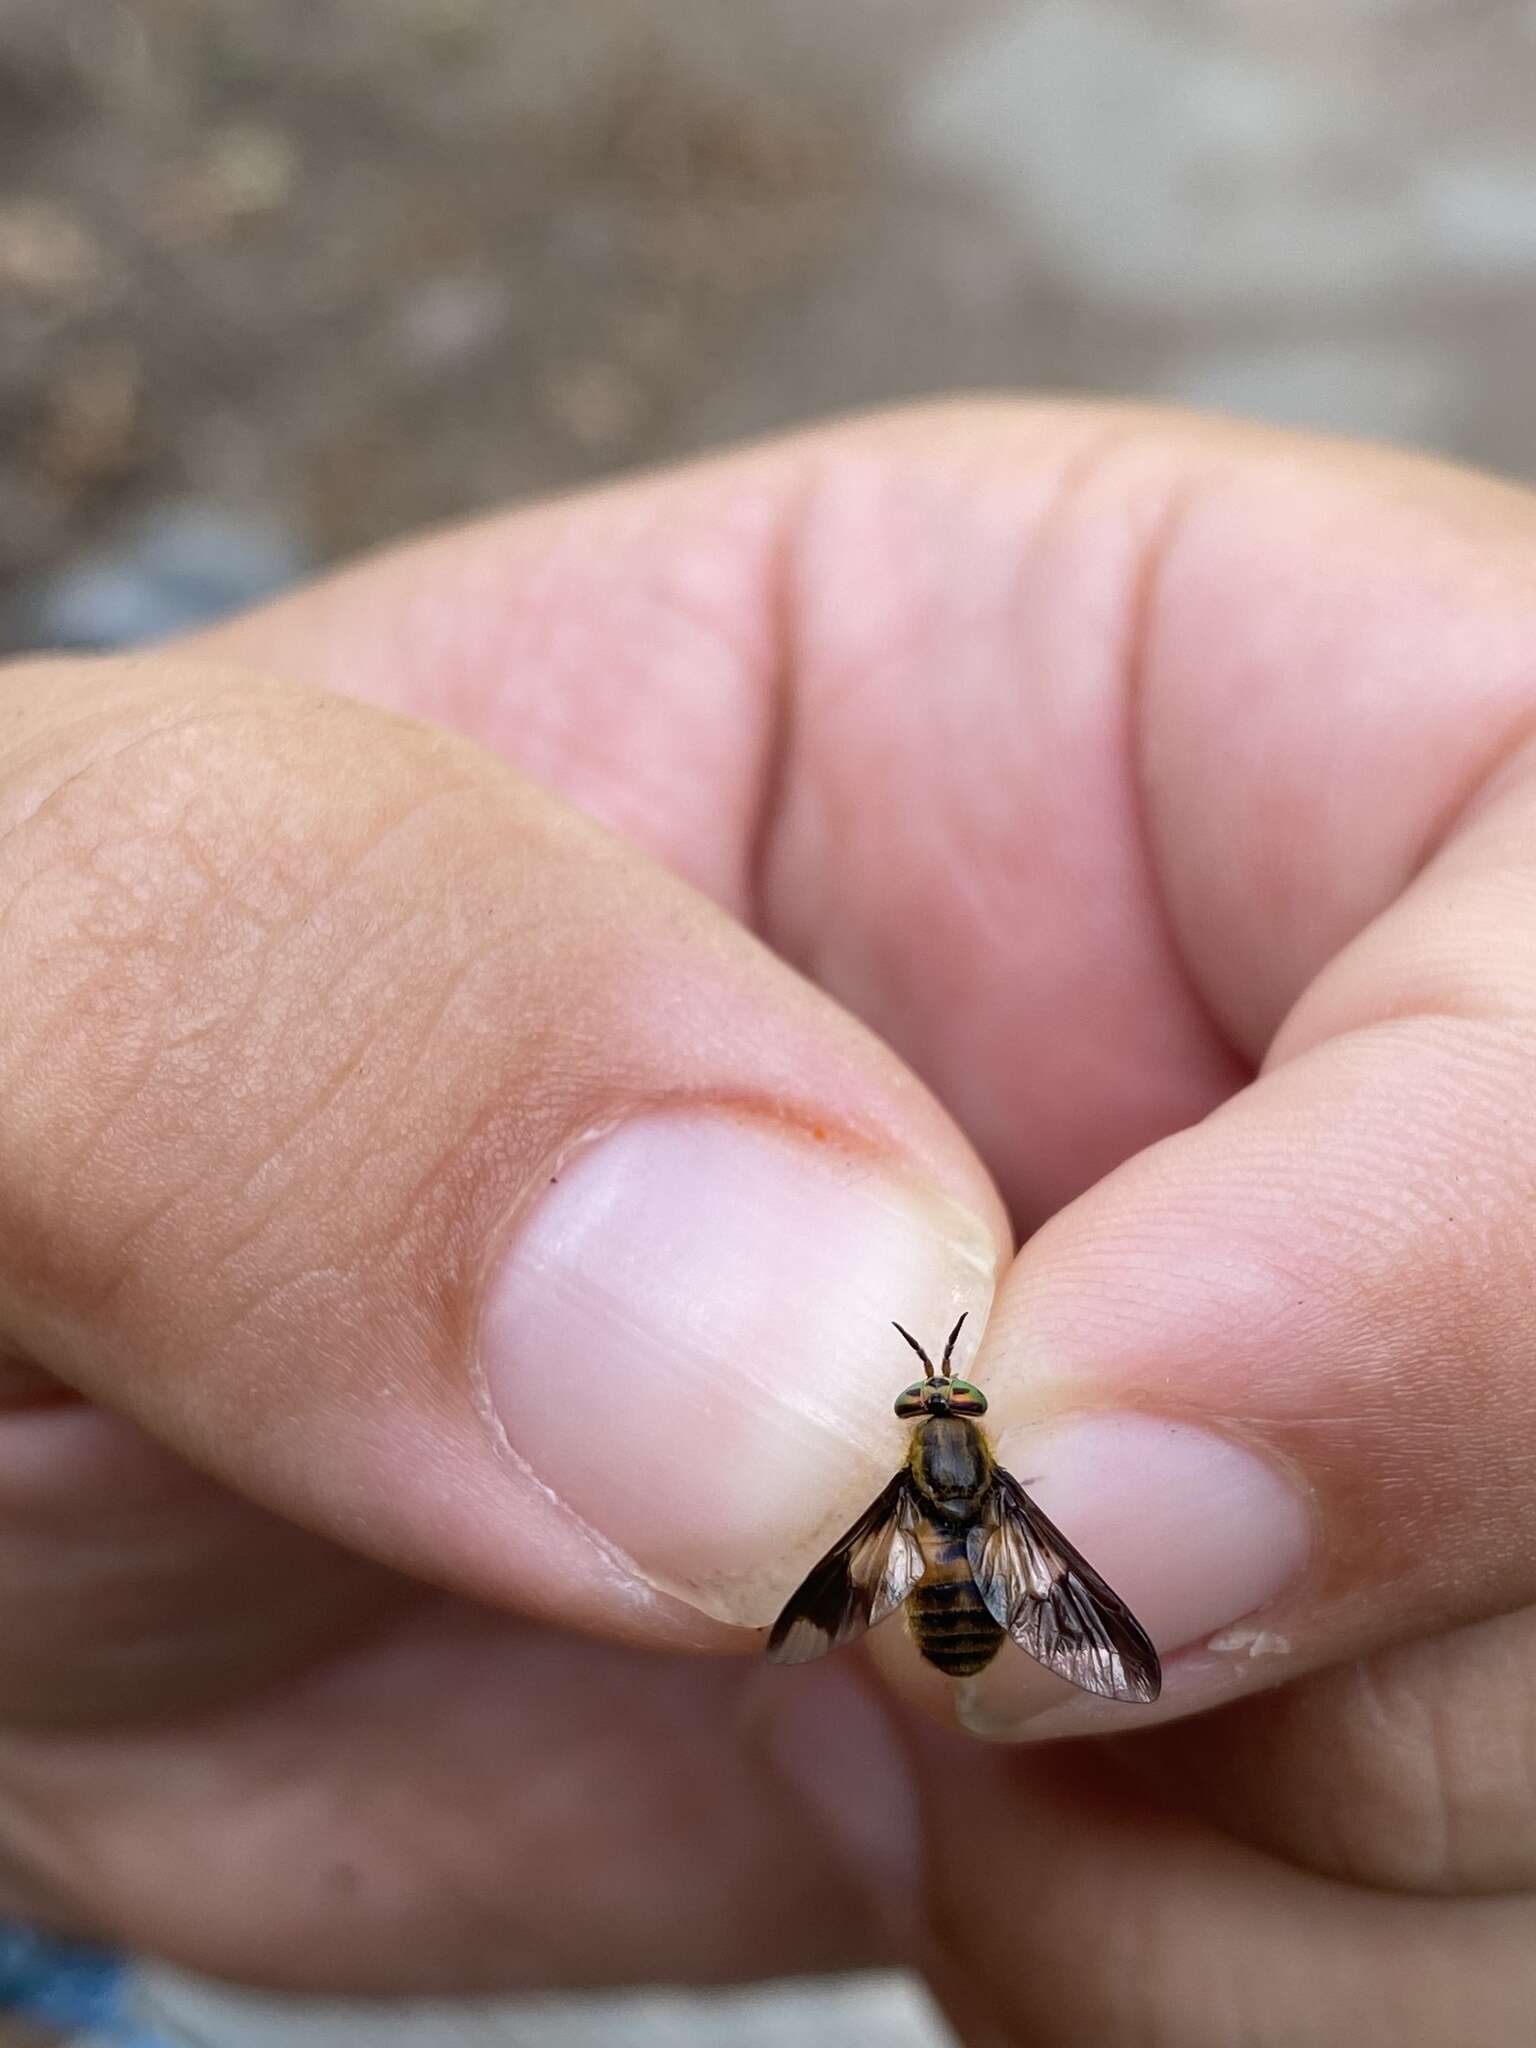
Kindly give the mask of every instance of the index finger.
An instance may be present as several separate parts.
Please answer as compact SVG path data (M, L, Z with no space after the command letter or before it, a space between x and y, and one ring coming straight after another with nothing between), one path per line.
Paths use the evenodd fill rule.
M1442 465L1374 449L1129 408L996 402L938 406L839 425L413 541L200 638L208 654L306 678L465 731L683 874L859 1012L934 1085L980 1146L1027 1229L1141 1146L1196 1119L1250 1077L1276 1024L1311 973L1394 894L1528 707L1533 511L1526 494Z

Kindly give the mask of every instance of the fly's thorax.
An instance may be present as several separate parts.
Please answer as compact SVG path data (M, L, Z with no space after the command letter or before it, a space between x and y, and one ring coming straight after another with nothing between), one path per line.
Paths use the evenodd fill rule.
M966 1512L990 1482L994 1463L986 1438L975 1423L960 1415L930 1416L916 1424L908 1456L913 1482L920 1495L937 1512L950 1515Z

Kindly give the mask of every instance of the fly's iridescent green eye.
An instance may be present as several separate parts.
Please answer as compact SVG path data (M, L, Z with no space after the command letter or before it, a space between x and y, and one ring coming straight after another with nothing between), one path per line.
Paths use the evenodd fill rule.
M899 1418L907 1419L924 1413L926 1408L926 1392L927 1382L920 1381L913 1384L904 1390L895 1403L895 1413Z
M987 1398L977 1386L960 1379L952 1379L949 1384L950 1406L952 1412L961 1415L981 1415L987 1411Z

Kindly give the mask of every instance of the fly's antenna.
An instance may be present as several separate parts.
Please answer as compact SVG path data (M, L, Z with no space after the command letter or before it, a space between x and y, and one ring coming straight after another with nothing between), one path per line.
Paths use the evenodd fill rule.
M893 1326L915 1352L924 1366L926 1376L930 1381L938 1377L931 1361L922 1347L915 1338L898 1323L893 1322Z
M951 1376L951 1358L961 1329L969 1312L962 1312L947 1341L942 1360L942 1371L946 1378Z

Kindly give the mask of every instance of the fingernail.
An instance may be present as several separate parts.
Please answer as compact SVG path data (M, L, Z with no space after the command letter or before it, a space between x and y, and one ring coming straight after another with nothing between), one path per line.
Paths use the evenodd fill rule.
M796 1578L885 1484L904 1456L904 1433L891 1404L913 1372L892 1318L940 1343L962 1308L984 1322L1001 1251L985 1223L944 1194L876 1160L784 1127L724 1112L648 1112L596 1139L570 1159L516 1229L483 1307L480 1358L491 1403L512 1449L543 1484L655 1585L722 1619L754 1626L770 1622Z
M1044 1431L1006 1432L996 1441L997 1456L1141 1621L1164 1657L1241 1621L1273 1600L1302 1574L1311 1548L1312 1524L1308 1503L1281 1471L1236 1441L1214 1432L1137 1413L1081 1417ZM971 1732L996 1739L1053 1734L1113 1713L1117 1725L1132 1726L1139 1709L1092 1701L1051 1676L1009 1642L988 1668L957 1695L956 1715Z

